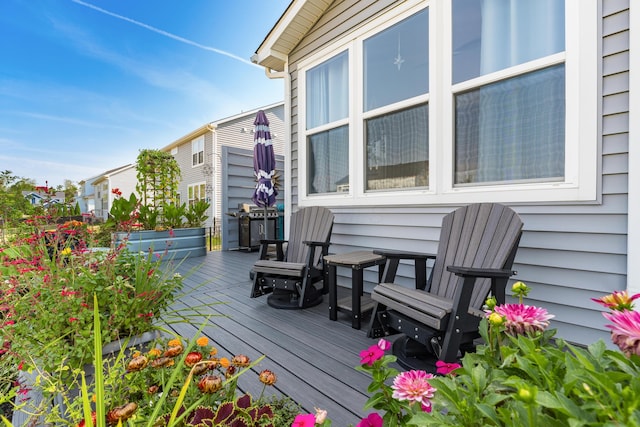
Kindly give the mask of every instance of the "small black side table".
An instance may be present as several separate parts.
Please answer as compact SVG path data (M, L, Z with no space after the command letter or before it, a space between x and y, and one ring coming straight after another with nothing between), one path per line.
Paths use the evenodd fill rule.
M361 325L361 298L363 294L363 269L377 265L378 267L378 277L380 282L384 268L380 267L385 263L386 258L381 255L375 254L371 251L358 251L348 253L328 255L323 258L327 264L327 275L326 279L329 286L329 316L331 320L337 320L337 310L350 312L352 316L352 328L356 329L360 329ZM352 296L337 301L337 266L352 268Z

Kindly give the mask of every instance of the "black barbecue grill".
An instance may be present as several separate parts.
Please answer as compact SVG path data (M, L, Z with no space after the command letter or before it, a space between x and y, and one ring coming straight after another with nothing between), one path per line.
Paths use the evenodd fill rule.
M260 246L260 240L265 238L265 208L242 203L238 205L238 211L227 214L238 218L239 232L239 250L253 251L258 250ZM268 236L271 240L276 238L277 221L279 214L275 206L266 208Z

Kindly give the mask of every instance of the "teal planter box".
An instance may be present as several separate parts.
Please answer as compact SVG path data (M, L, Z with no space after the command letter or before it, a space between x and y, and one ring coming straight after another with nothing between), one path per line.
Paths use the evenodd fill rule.
M207 252L205 227L197 228L185 228L170 230L156 231L152 230L134 231L129 233L123 232L119 232L113 233L112 239L115 246L119 245L126 240L127 248L133 252L146 252L153 251L154 254L165 257L167 259L183 259L187 257L194 257L205 256Z

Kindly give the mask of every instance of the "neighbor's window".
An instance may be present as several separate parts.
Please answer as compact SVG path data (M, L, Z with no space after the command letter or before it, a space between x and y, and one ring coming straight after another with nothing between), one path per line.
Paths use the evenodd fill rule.
M501 78L500 74L503 70L564 51L564 1L552 0L522 0L507 2L499 0L453 0L453 69L452 78L454 84L495 73L497 81L468 88L454 94L455 112L455 184L493 184L523 181L562 181L564 177L565 151L565 65L561 64L552 66L534 65L515 75Z
M307 147L307 181L309 194L324 193L344 192L349 190L349 128L347 120L349 107L348 60L348 52L343 52L306 72L306 90L307 94L306 111Z
M428 129L428 104L410 105L424 100L418 97L428 94L429 88L429 66L428 9L425 9L363 41L363 49L365 138L366 150L366 177L365 190L381 190L422 187L428 187L429 152Z
M196 202L200 200L206 200L206 183L197 183L199 184L188 185L188 205L191 206Z
M204 163L204 135L192 140L191 146L192 144L192 166L196 166L200 165Z

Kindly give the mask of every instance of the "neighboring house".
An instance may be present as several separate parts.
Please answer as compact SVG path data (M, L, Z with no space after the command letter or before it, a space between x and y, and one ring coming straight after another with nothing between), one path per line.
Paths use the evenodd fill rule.
M293 0L251 59L265 68L269 76L284 78L286 138L285 184L287 213L308 205L329 206L336 215L331 251L337 253L362 248L388 248L435 253L441 218L457 206L475 202L501 202L514 208L523 218L525 229L514 265L518 278L533 287L527 302L548 309L561 336L582 344L609 337L599 306L590 300L618 290L640 291L640 73L631 74L630 63L640 68L640 2L625 0L508 1L446 0L419 1ZM403 272L408 287L409 267ZM376 280L371 272L369 286Z
M264 110L270 123L270 129L275 154L284 154L284 104L281 102L250 111L245 112L206 124L162 148L162 151L171 152L177 160L181 170L181 182L179 186L180 200L188 205L197 200L203 199L211 203L211 211L205 227L220 226L222 217L227 212L222 212L222 199L223 193L222 180L223 168L228 166L222 162L222 147L229 147L253 150L253 123L257 113L260 109ZM245 201L251 204L251 194L249 189ZM249 169L248 173L252 173L253 169Z
M78 185L79 187L79 193L78 202L82 215L90 216L94 215L95 211L95 188L93 184L98 179L102 177L102 175L98 175L87 179L79 181Z
M136 185L137 181L136 174L136 167L132 163L124 166L107 171L94 179L92 184L94 188L95 213L95 217L99 219L107 220L115 195L112 191L117 188L122 193L122 197L129 198L131 194L136 192Z
M48 207L52 205L61 204L65 204L65 195L64 191L56 191L52 188L39 186L30 191L22 191L23 196L28 199L31 205L38 206Z

